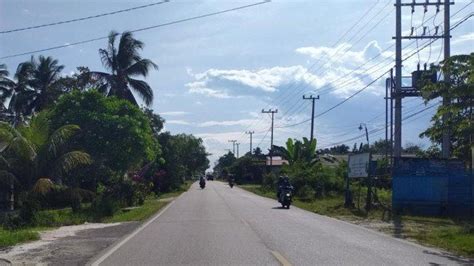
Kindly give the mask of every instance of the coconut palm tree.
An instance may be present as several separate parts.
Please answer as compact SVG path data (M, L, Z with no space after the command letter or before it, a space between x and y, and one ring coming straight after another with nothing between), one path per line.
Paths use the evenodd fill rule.
M28 125L22 125L16 128L5 122L0 122L0 181L7 182L14 179L17 183L21 185L21 191L30 190L36 182L42 178L47 178L57 183L61 183L62 179L71 171L77 167L90 164L92 161L89 155L83 151L73 150L69 150L69 144L71 139L79 130L78 125L65 125L54 131L50 132L49 122L46 113L42 112L32 118Z
M0 100L3 104L12 94L12 89L14 85L14 82L8 77L9 73L7 69L5 64L0 64ZM4 108L6 106L0 106L0 108Z
M15 77L17 81L14 91L14 96L11 102L11 109L24 115L30 115L36 112L38 112L48 107L60 96L60 92L56 87L56 83L61 77L60 75L65 66L59 65L57 60L50 57L39 56L37 61L32 55L30 60L19 65L15 74Z
M151 68L158 69L157 65L150 60L142 58L139 53L139 50L143 49L144 43L133 38L132 33L127 31L121 34L118 48L116 45L116 39L120 34L113 31L109 35L107 49L100 49L99 52L103 66L108 69L111 73L95 71L91 73L104 81L106 85L100 89L109 96L114 96L128 100L136 105L137 103L131 91L132 88L142 99L146 105L151 105L153 98L153 90L145 81L132 78L138 76L147 76Z

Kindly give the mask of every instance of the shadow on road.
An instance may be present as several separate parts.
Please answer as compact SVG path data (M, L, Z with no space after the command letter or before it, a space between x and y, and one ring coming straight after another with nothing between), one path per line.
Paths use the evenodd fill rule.
M464 258L457 257L453 255L446 252L435 252L427 250L424 250L423 253L440 257L449 259L457 264L466 265L470 265L474 264L474 259ZM441 264L434 263L430 263L430 265L439 265Z
M272 209L284 210L288 210L287 209L281 206L277 207L272 207Z

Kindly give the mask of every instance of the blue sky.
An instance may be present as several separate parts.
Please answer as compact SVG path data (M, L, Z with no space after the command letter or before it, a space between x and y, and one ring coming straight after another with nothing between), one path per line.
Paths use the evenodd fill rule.
M159 71L153 71L146 80L153 88L156 97L151 107L166 119L166 129L174 133L192 133L203 138L213 161L231 147L228 139L238 139L242 153L248 150L249 137L242 132L246 130L254 130L254 146L268 149L270 138L268 132L270 121L268 115L259 113L262 108L278 108L279 112L275 115L275 144L282 145L287 138L309 136L310 122L293 127L281 127L308 119L310 115L310 101L301 100L303 93L319 94L321 99L316 102L316 114L321 113L363 87L393 66L394 48L390 48L395 28L393 0L337 0L331 1L275 0L256 7L136 33L135 37L146 44L142 54L159 65ZM259 1L200 1L172 0L168 3L125 13L79 22L8 34L0 34L0 57L13 54L105 36L112 30L118 31L131 30L254 3ZM154 2L111 0L94 1L26 0L0 0L0 29L4 30L88 16ZM352 138L360 134L357 128L364 121L370 130L383 126L385 105L384 98L384 76L367 89L339 107L316 119L315 134L320 148ZM41 53L58 59L65 67L64 74L71 74L77 66L87 66L93 70L103 70L97 50L106 46L106 40ZM442 21L442 12L436 16L435 8L429 8L426 14L419 7L411 18L410 8L403 9L403 30L409 34L411 24L417 28L423 23L432 32ZM403 130L403 144L411 143L429 145L427 141L418 138L418 134L429 125L431 109L407 120ZM473 52L474 28L471 19L452 32L452 55ZM412 72L418 62L437 63L442 42L438 41L404 63L404 76ZM424 108L420 99L404 99L404 108L406 116ZM0 60L13 71L19 63L28 59L28 55ZM452 24L472 12L474 5L470 5L452 18ZM451 13L455 13L472 1L456 1ZM404 41L407 55L416 48L416 43ZM382 131L370 136L373 141L384 136ZM346 143L350 146L365 139L360 138ZM422 46L426 41L420 41L417 45Z

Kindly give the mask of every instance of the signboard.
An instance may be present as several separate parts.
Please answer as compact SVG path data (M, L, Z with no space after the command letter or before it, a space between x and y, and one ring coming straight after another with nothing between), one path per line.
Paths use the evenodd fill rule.
M348 177L351 178L368 177L368 167L370 160L370 153L363 153L361 154L350 154L348 160Z

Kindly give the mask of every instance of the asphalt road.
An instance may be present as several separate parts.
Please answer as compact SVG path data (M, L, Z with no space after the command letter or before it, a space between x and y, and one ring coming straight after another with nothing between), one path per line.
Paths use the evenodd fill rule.
M158 216L132 235L98 258L97 262L101 265L275 265L434 265L458 264L463 261L435 250L397 239L351 224L315 214L293 207L289 210L281 209L276 201L258 196L235 187L231 189L224 183L210 181L202 191L195 182L190 190L173 202Z

